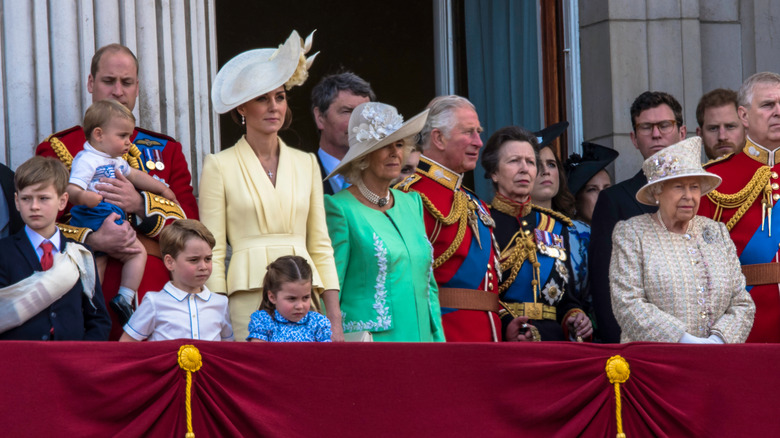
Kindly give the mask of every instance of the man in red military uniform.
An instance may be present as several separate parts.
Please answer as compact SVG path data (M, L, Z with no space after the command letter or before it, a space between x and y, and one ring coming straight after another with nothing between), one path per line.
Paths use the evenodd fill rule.
M746 279L747 287L757 307L753 328L746 342L780 342L780 265L778 255L780 244L780 207L776 206L780 197L780 75L768 72L755 74L746 80L738 92L739 116L746 129L747 139L743 153L727 156L706 165L707 170L722 177L723 181L718 190L712 192L702 199L699 214L725 223L735 244Z
M421 133L424 151L415 174L398 184L402 191L416 191L421 195L425 208L424 216L427 233L434 249L434 275L438 284L444 332L447 341L501 341L501 322L498 316L498 269L497 253L492 230L494 224L486 205L473 193L462 187L462 174L475 168L482 143L479 135L482 129L474 106L466 99L458 96L442 96L431 101L429 116Z
M168 185L176 195L179 204L148 192L137 192L131 183L118 174L116 179L106 179L100 190L105 200L118 206L130 216L120 225L115 223L116 215L109 216L96 231L61 225L61 232L77 241L89 244L94 251L100 251L116 258L133 250L130 245L136 235L146 248L148 254L144 277L137 292L139 301L147 291L160 291L168 279L168 273L162 261L156 237L165 225L174 220L185 217L197 219L198 213L191 183L191 177L181 144L170 137L136 127L132 135L133 146L125 158L135 168L146 172ZM101 47L93 57L87 86L94 102L105 99L115 99L132 110L138 96L138 63L134 54L127 48L118 44ZM69 168L74 156L83 149L86 139L82 126L75 126L50 136L36 148L36 154L58 158ZM103 281L103 291L107 305L118 292L122 264L113 258L109 262ZM111 339L118 339L122 332L122 328L117 319L117 315L112 312L113 325Z

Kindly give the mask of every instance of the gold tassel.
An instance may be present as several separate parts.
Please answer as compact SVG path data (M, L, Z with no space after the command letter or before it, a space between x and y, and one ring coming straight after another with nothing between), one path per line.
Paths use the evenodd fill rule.
M187 372L186 394L185 403L187 427L187 432L184 438L195 438L192 425L191 395L192 383L192 372L198 371L202 365L202 358L198 349L192 345L182 345L179 350L178 355L178 365Z
M625 438L626 436L623 432L622 416L621 411L622 406L620 392L620 383L625 383L628 379L630 375L630 370L628 362L621 356L617 355L609 358L606 364L605 370L610 383L614 385L616 404L616 412L617 438Z

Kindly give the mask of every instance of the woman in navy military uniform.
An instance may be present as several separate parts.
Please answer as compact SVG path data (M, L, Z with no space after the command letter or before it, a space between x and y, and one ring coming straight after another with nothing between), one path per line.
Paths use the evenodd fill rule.
M560 213L532 205L530 198L539 168L539 153L536 135L520 127L510 126L496 131L487 142L482 159L486 174L493 182L497 194L491 204L492 215L496 223L495 234L501 253L502 282L499 289L502 309L500 313L505 330L514 318L525 317L529 318L528 326L521 329L518 340L586 340L592 335L591 322L579 306L579 301L570 293L572 282L568 231L571 221Z

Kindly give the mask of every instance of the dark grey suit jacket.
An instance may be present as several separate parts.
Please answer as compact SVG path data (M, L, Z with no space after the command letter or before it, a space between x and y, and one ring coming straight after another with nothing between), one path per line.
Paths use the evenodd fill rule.
M599 195L593 214L591 227L591 239L589 251L589 270L590 286L597 325L597 339L605 343L619 343L621 330L613 314L609 284L609 268L612 251L612 234L617 222L645 213L655 213L658 207L645 205L638 202L635 197L638 190L648 182L641 169L634 177L602 191Z

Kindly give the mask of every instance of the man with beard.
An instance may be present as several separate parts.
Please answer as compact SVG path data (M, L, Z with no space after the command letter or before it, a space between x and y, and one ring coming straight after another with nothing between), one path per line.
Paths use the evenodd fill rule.
M703 95L698 104L696 111L698 126L695 133L701 137L707 159L712 160L724 156L741 152L745 144L745 129L740 120L737 111L737 93L733 90L718 88Z

